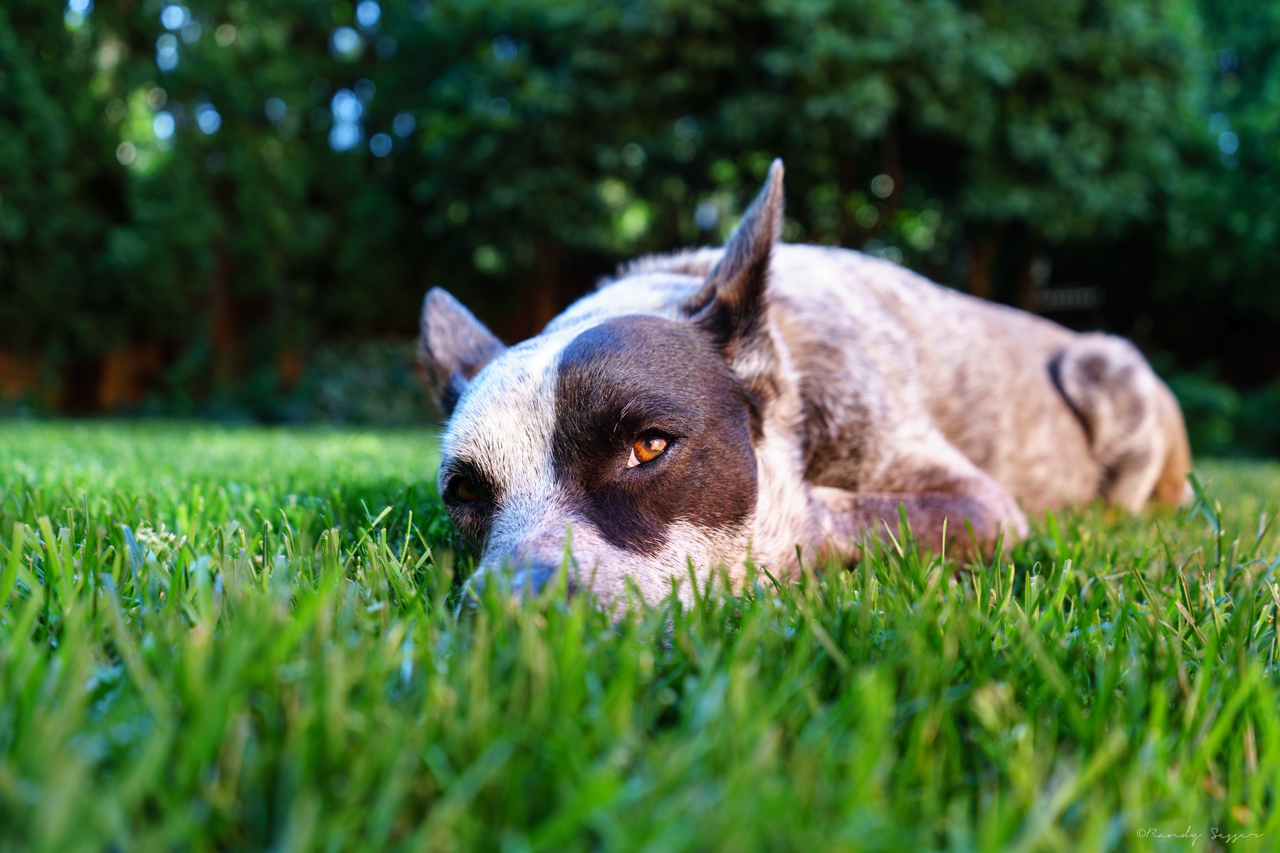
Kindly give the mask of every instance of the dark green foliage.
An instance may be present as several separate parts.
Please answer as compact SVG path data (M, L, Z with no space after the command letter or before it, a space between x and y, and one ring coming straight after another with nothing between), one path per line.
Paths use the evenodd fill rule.
M1166 284L1162 294L1167 299L1205 303L1226 302L1243 318L1280 317L1280 294L1273 284L1280 266L1274 247L1280 231L1280 211L1275 200L1280 192L1280 150L1274 137L1280 126L1280 9L1274 5L1229 0L1206 5L1204 44L1212 50L1212 75L1190 131L1211 144L1174 175L1180 185L1169 217L1173 264L1161 271ZM1185 329L1185 337L1203 336L1203 329ZM1228 329L1227 336L1238 336L1244 329ZM1232 346L1223 346L1225 356Z
M329 49L339 27L356 27L353 3L215 1L190 6L192 29L166 33L160 2L100 3L81 19L44 0L15 0L0 13L0 356L38 361L48 380L24 386L54 407L233 412L274 418L297 377L293 365L327 341L412 335L420 297L434 283L457 292L508 339L529 334L619 260L641 252L722 239L776 154L788 161L788 239L843 244L885 253L945 281L1030 306L1028 270L1039 252L1069 257L1087 243L1106 264L1108 242L1139 232L1152 250L1141 281L1107 282L1110 291L1138 288L1167 314L1194 296L1274 322L1268 178L1271 14L1245 2L1202 16L1193 2L1141 0L961 3L948 0L858 0L846 3L635 2L625 4L387 0L348 56ZM331 150L333 94L344 88L365 93L361 140L350 152ZM1213 111L1226 111L1243 142L1234 172L1219 161L1205 128ZM1161 315L1152 343L1203 356L1177 323ZM1213 70L1218 42L1238 51L1239 73ZM152 123L163 110L177 119L173 139L157 139ZM172 38L176 68L157 67L159 38ZM193 120L208 103L222 123L208 135ZM1235 360L1263 373L1257 346L1240 346ZM389 156L373 157L368 140L382 132L391 140ZM400 113L413 117L414 130L402 138L392 127ZM1127 307L1109 321L1127 331Z
M1206 371L1193 374L1179 374L1169 379L1169 385L1180 400L1193 450L1196 454L1270 456L1280 455L1280 381L1242 395L1229 385L1215 379Z
M1200 503L1180 513L1128 519L1095 507L1038 520L1031 540L960 576L951 563L885 542L852 572L828 565L794 585L775 586L764 574L738 596L701 592L685 604L630 608L610 619L582 598L512 605L489 591L479 609L455 615L452 545L430 478L434 447L426 434L156 426L8 425L0 429L0 851L450 849L603 850L1169 850L1138 830L1259 833L1228 849L1271 850L1280 825L1274 805L1280 758L1275 514L1280 468L1210 464Z

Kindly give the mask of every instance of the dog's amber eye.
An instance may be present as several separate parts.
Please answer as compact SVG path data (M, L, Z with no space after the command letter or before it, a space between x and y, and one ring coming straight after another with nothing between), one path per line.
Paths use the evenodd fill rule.
M462 503L473 503L480 500L483 496L481 491L470 479L464 478L459 478L455 483L453 492L456 499Z
M629 468L645 463L657 458L666 450L668 443L666 439L659 436L649 436L637 440L633 445L631 455L627 464Z

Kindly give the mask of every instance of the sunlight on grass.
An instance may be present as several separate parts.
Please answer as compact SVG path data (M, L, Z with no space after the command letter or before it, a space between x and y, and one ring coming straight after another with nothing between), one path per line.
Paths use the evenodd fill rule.
M1280 834L1275 802L1280 775L1276 625L1278 530L1267 522L1280 508L1280 465L1206 462L1199 469L1208 491L1196 508L1133 518L1096 506L1039 520L1029 542L964 575L930 557L880 547L853 572L827 566L807 581L779 588L763 576L738 595L698 595L691 606L633 607L611 620L583 598L512 604L489 592L479 608L457 615L452 534L432 486L436 456L430 434L159 425L0 425L0 850L386 850L962 850L1187 849L1187 841L1140 837L1139 830L1253 833L1230 850L1271 850Z

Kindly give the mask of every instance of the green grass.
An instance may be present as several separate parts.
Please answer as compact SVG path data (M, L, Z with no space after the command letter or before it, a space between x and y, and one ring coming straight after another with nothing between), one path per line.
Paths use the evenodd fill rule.
M777 589L766 577L737 596L701 595L692 607L635 608L613 621L582 599L511 604L489 595L479 608L456 617L451 532L433 491L433 442L428 434L149 425L0 424L0 850L886 850L1208 850L1210 830L1261 834L1216 849L1271 850L1280 845L1280 681L1277 677L1278 530L1260 528L1280 507L1280 465L1203 463L1207 499L1193 510L1131 518L1094 507L1039 521L1029 542L961 577L938 559L884 545L852 572L823 566L803 582ZM1200 840L1141 838L1140 829L1179 834L1190 828Z

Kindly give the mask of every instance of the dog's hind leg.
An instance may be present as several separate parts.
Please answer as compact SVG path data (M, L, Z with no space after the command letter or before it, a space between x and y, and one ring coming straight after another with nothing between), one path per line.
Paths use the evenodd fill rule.
M1050 366L1051 375L1066 400L1079 416L1089 437L1091 449L1103 472L1098 492L1109 502L1137 512L1151 497L1173 505L1184 501L1189 493L1186 476L1190 469L1190 456L1183 419L1174 396L1155 374L1136 347L1122 338L1099 334L1086 334L1058 354Z
M965 523L973 528L979 551L989 554L1002 531L1010 543L1026 535L1026 523L1019 512L1016 518L1008 518L980 496L971 494L927 493L923 494L889 493L859 494L828 487L814 487L814 495L827 511L824 520L824 552L856 558L862 537L867 534L882 535L887 531L895 536L901 535L900 518L903 510L912 534L927 550L961 558L973 556L973 545Z
M903 510L912 533L927 549L960 557L971 556L972 546L965 522L973 528L979 550L988 554L1002 532L1010 542L1023 538L1029 533L1028 523L1013 497L996 481L967 460L939 435L933 432L914 445L912 451L899 454L891 476L885 478L879 490L862 492L814 485L810 492L820 506L820 523L827 547L854 557L858 543L866 532L882 534L887 530L898 536L900 514Z

